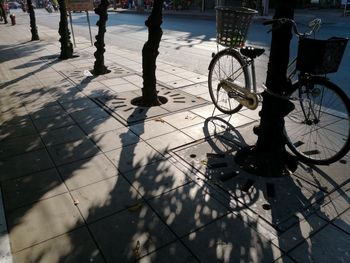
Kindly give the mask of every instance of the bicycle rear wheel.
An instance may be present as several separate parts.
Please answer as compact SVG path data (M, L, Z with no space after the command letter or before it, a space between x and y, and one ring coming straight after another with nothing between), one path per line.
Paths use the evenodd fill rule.
M223 80L227 80L236 84L243 88L249 88L249 77L247 67L244 66L244 62L242 58L238 52L230 49L226 49L221 51L214 56L209 66L208 84L210 96L215 106L222 112L228 114L232 114L237 112L243 107L238 101L234 99L235 93L234 91L228 91L223 88L220 84Z
M339 87L322 77L311 77L294 84L299 88L291 95L290 100L295 104L295 110L290 113L285 119L285 132L287 139L287 144L291 151L303 162L317 164L321 165L333 163L340 159L349 151L350 145L350 123L349 119L350 107L350 102L345 93Z

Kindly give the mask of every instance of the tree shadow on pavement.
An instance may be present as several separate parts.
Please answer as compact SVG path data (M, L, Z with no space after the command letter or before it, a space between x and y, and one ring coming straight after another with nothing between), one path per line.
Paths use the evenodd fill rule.
M206 120L206 124L215 124L220 132L206 139L207 147L201 146L193 147L184 154L198 155L200 161L198 165L198 159L192 163L203 175L209 185L221 194L218 199L236 215L256 231L273 252L278 246L284 255L278 262L290 262L289 256L298 262L305 262L315 260L319 262L326 262L335 257L342 262L348 257L345 253L339 253L346 244L341 245L345 235L345 241L347 234L342 230L338 230L340 234L339 241L335 241L336 245L329 245L336 237L337 227L330 223L348 208L349 200L348 191L341 187L350 181L346 178L342 180L333 180L329 173L320 172L323 168L313 167L314 174L310 173L309 166L302 164L295 174L287 177L273 178L254 176L243 171L234 162L234 156L237 149L246 145L244 137L250 140L253 135L251 126L236 129L224 120L220 122L218 117L213 117ZM322 236L330 239L320 245ZM338 218L337 224L346 224L342 219ZM324 255L323 250L327 250L330 254ZM324 185L330 185L327 192ZM332 236L326 237L329 232ZM265 261L259 258L258 262ZM206 128L206 131L214 129Z

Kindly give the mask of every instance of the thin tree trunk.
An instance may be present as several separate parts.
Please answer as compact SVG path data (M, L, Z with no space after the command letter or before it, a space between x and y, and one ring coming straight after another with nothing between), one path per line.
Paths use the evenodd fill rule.
M161 39L163 33L161 28L162 20L162 9L164 0L155 0L153 8L151 14L145 23L148 28L148 39L144 46L142 50L142 57L143 77L142 100L142 104L149 107L153 106L162 105L157 95L156 84L156 59L159 54L158 50Z
M71 41L70 40L70 32L68 28L67 12L66 5L66 1L64 0L58 0L60 13L59 32L61 39L60 37L61 48L60 59L65 59L72 58L73 56L73 45Z
M98 35L94 38L96 38L96 42L94 44L97 49L94 55L96 59L94 65L93 74L96 75L100 75L105 74L111 72L107 68L104 63L104 56L105 48L104 37L106 30L106 22L108 19L107 9L109 5L109 4L108 0L101 0L101 2L98 7L94 10L97 15L99 15L99 19L96 24L98 27Z
M31 41L39 40L39 37L36 24L36 21L34 9L32 4L32 0L27 0L28 10L30 18L30 22L31 32L32 36Z

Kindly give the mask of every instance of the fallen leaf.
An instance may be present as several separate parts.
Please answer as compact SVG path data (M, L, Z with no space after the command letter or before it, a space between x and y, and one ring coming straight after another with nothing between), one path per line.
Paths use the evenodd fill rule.
M142 208L142 204L138 203L139 204L136 204L128 208L128 211L131 212L136 212L140 210Z

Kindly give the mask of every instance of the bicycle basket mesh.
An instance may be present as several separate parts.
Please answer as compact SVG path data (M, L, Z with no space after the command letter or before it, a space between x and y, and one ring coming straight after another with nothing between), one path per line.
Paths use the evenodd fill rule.
M244 45L249 26L252 18L257 12L256 10L246 8L242 7L216 7L216 17L217 43L222 45L226 47L240 47Z
M347 44L348 39L344 38L336 37L332 37L331 39L325 40L302 38L299 41L298 48L297 63L296 68L300 71L313 74L324 74L328 73L337 72L338 68L340 64Z

